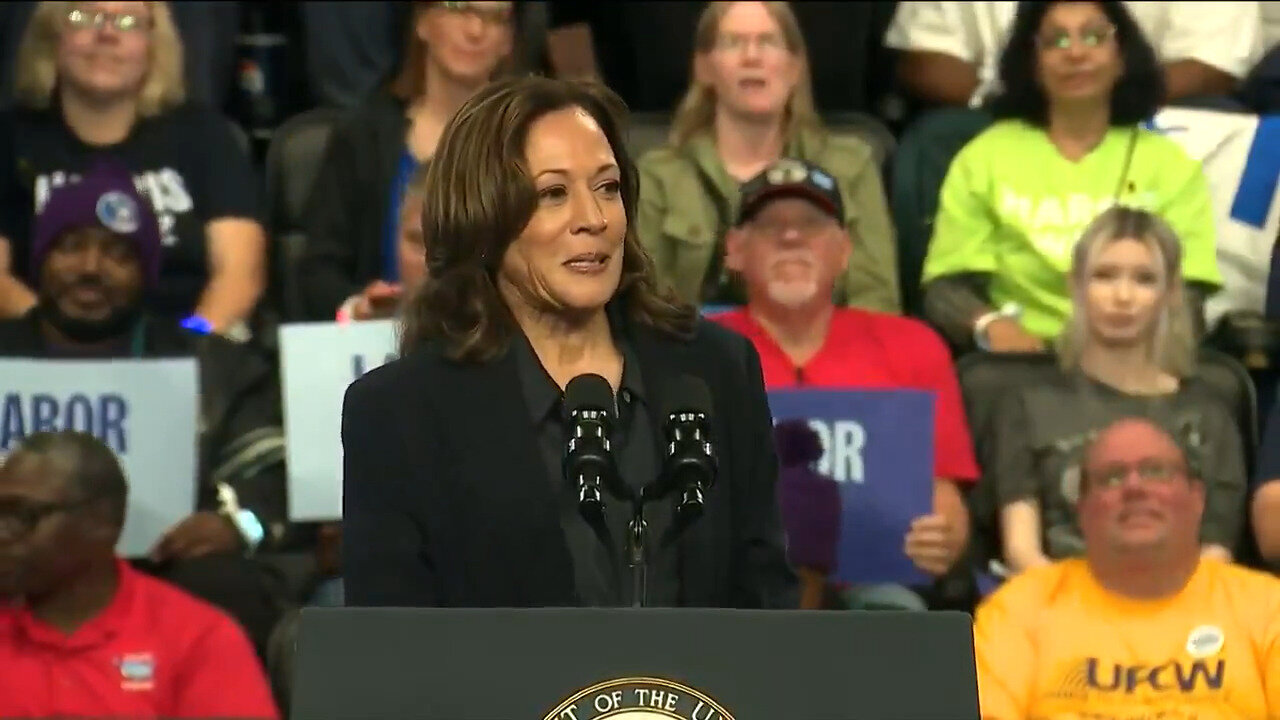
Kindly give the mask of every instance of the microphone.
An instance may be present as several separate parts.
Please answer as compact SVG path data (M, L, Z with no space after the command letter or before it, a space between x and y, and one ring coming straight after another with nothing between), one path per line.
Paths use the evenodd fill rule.
M646 499L657 499L677 490L680 494L676 510L676 520L671 529L677 533L702 514L705 491L714 485L718 470L718 465L710 435L710 417L712 413L711 393L704 380L690 375L681 375L667 387L663 405L664 431L667 443L662 473L658 482L645 489Z
M618 483L616 467L612 456L610 439L615 421L613 390L604 378L595 374L584 374L573 378L565 387L564 404L568 419L568 432L562 466L565 481L575 484L578 489L578 509L593 527L603 527L604 513L603 486L616 493Z

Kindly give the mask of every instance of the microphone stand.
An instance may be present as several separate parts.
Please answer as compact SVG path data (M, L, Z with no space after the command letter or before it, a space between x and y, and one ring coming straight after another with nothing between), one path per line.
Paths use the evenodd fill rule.
M628 561L632 574L633 599L632 608L640 608L645 606L647 595L648 550L647 545L647 523L644 517L644 497L637 496L632 500L633 517L629 527L627 549Z
M649 552L648 541L648 526L644 516L644 507L647 502L667 498L669 491L658 495L643 492L635 494L631 500L633 517L628 529L628 537L626 549L628 563L632 574L633 597L632 608L646 607ZM704 487L700 482L692 481L679 490L679 500L676 504L671 523L660 540L659 551L669 548L702 514L704 509Z

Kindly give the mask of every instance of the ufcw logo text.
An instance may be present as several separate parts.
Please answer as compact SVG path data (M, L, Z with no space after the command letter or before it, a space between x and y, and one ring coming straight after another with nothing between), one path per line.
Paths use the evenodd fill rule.
M1098 692L1133 694L1147 688L1158 693L1178 692L1191 693L1200 690L1220 690L1225 678L1225 660L1199 660L1189 663L1171 661L1157 665L1125 665L1103 662L1096 658L1087 658L1084 666L1087 687Z

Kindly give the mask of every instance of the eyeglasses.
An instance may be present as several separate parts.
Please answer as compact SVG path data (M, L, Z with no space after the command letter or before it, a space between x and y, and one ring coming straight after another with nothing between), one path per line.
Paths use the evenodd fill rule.
M1185 466L1179 462L1151 459L1132 464L1115 463L1089 472L1087 481L1090 486L1102 488L1120 488L1130 476L1135 472L1140 482L1147 484L1165 484L1181 477L1186 473Z
M1065 30L1057 30L1039 35L1036 40L1038 46L1043 50L1067 50L1077 42L1087 48L1098 48L1115 36L1115 27L1107 24L1083 29L1077 37Z
M133 13L90 12L82 9L73 9L68 12L66 17L67 25L75 29L99 29L108 25L118 32L131 33L150 28L150 19Z
M763 52L772 52L786 50L787 46L784 38L779 33L766 33L755 35L737 33L733 34L721 34L716 38L715 49L726 52L740 52L748 48L753 47Z
M151 18L144 18L140 15L129 13L92 13L77 8L67 13L67 25L77 29L100 29L108 24L117 32L138 32L151 26Z
M25 501L0 503L0 537L15 539L23 538L35 530L44 519L56 513L72 511L93 501L95 497L87 497L69 501L46 503L34 503Z

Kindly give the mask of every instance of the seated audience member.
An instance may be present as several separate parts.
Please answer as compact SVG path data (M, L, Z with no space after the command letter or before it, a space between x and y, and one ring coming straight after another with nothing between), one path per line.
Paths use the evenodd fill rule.
M848 216L836 179L817 166L784 158L744 185L736 226L728 233L726 267L740 276L747 291L747 306L712 318L750 339L760 356L766 388L911 388L936 392L934 513L917 519L904 541L906 552L920 569L936 577L945 574L960 556L967 542L970 520L958 485L972 483L979 475L953 366L945 343L929 327L914 319L859 309L833 306L833 289L856 249L841 219ZM859 590L878 594L882 588L854 589L853 602L860 603Z
M304 300L309 318L330 321L344 305L349 313L355 305L394 305L402 294L397 262L397 225L405 188L415 168L431 159L446 123L470 96L507 68L514 43L513 2L425 2L416 4L406 41L405 58L394 81L361 104L332 134L308 203L307 245L302 262Z
M395 315L406 298L422 283L426 273L425 249L422 228L422 220L425 180L429 164L424 163L417 166L406 185L398 213L396 229L396 255L398 282L394 284L379 280L369 285L364 292L350 298L339 310L337 317L338 321L387 318Z
M15 79L18 106L0 117L0 316L13 317L26 312L37 299L21 273L28 265L31 218L43 207L52 189L71 180L100 155L121 157L151 201L160 222L163 271L158 282L147 290L146 308L163 316L190 318L190 325L217 332L242 332L265 285L265 234L258 220L257 184L247 154L232 132L231 122L205 106L185 101L181 45L167 3L42 2L24 32Z
M232 93L237 61L237 40L241 27L241 3L216 0L184 0L168 5L184 49L185 82L191 98L214 107L224 107ZM13 97L13 69L22 33L39 3L28 0L8 0L0 4L0 105L8 106Z
M871 147L855 137L833 137L823 127L812 100L806 47L793 11L785 2L710 2L696 28L693 81L673 120L669 145L649 152L640 160L641 196L636 219L638 235L655 262L657 272L686 302L737 305L746 299L723 269L724 239L734 221L741 184L784 156L811 161L839 180L847 213L839 219L861 248L838 285L840 303L888 312L900 312L895 242L878 165Z
M974 634L981 713L983 720L1023 720L1030 718L1276 718L1280 712L1280 580L1199 553L1199 528L1207 500L1203 472L1213 466L1175 431L1146 419L1125 418L1109 426L1085 447L1077 506L1084 538L1083 557L1063 560L1026 572L995 591L976 609Z
M898 2L896 14L885 36L886 46L902 51L897 69L898 81L912 95L932 105L977 106L998 90L1000 82L997 64L1020 3L1011 1L955 2ZM1160 103L1230 95L1262 55L1261 19L1257 2L1124 2L1124 6L1155 51L1161 65L1164 93L1156 99ZM1070 37L1059 35L1050 39L1065 46Z
M1091 223L1075 247L1070 278L1075 306L1058 345L1062 373L1048 383L1012 390L999 407L988 479L996 484L1005 563L1015 572L1080 554L1086 550L1074 510L1081 480L1081 455L1093 432L1120 417L1144 415L1190 431L1189 440L1206 459L1203 478L1207 506L1200 531L1205 552L1229 561L1240 537L1244 512L1245 473L1242 441L1237 426L1220 398L1194 375L1195 348L1179 273L1181 244L1168 225L1151 213L1114 206Z
M143 565L160 576L236 615L261 649L283 609L270 579L257 561L248 556L255 550L272 548L285 538L286 514L283 439L275 371L251 349L218 336L195 333L143 310L141 296L158 281L162 249L157 221L124 167L103 163L76 181L54 188L35 221L31 258L39 302L22 317L0 322L0 357L88 359L194 357L199 361L202 417L198 511L169 530ZM197 481L191 478L175 478L175 482Z
M1214 211L1202 168L1174 141L1138 125L1153 114L1160 102L1162 81L1152 49L1121 3L1050 2L1021 4L1000 67L1003 90L990 107L998 121L961 149L948 170L923 271L925 314L956 346L1002 352L1038 351L1060 331L1071 306L1066 277L1073 245L1084 227L1103 209L1119 201L1163 216L1182 240L1187 296L1197 323L1202 323L1204 297L1222 284L1216 262Z
M1251 510L1252 528L1261 558L1266 565L1275 571L1280 572L1280 403L1272 402L1259 448L1257 477L1260 482L1252 489Z
M176 588L137 571L113 552L125 520L127 485L120 466L108 447L88 434L67 431L32 435L0 465L0 598L10 598L0 606L0 716L7 718L83 717L157 718L277 718L278 714L262 667L242 629L222 612Z

